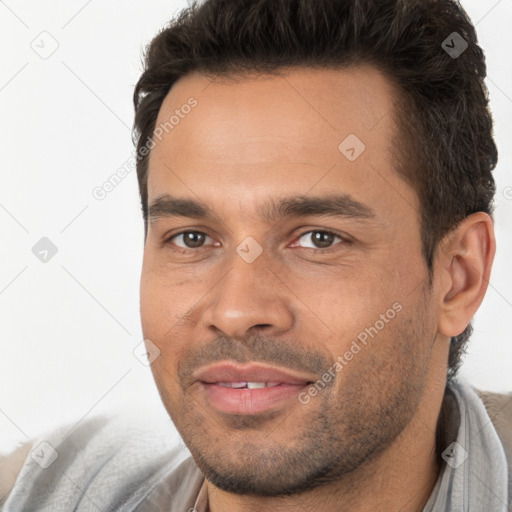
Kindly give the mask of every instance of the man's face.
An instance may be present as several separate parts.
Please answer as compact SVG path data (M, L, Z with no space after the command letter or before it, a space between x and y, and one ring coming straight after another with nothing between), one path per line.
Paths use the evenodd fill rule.
M436 330L436 311L421 250L418 197L393 169L394 91L385 77L368 66L343 70L296 69L280 77L250 76L237 80L211 80L195 72L183 78L171 89L160 110L157 127L173 117L172 126L151 151L148 184L149 205L164 197L194 201L202 208L161 201L152 211L145 248L141 285L141 313L144 336L162 351L151 367L164 404L201 470L217 486L230 492L275 495L312 488L356 469L389 446L410 422L424 392ZM185 108L192 96L198 104ZM174 215L163 213L171 205Z

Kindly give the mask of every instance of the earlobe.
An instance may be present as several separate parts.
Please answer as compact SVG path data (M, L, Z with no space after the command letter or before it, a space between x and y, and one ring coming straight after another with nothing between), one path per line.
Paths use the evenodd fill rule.
M471 320L481 304L487 289L495 252L494 226L491 217L483 212L477 212L467 217L447 236L439 253L438 262L438 271L440 275L439 304L439 321L438 330L443 334L450 337L456 336L462 333Z

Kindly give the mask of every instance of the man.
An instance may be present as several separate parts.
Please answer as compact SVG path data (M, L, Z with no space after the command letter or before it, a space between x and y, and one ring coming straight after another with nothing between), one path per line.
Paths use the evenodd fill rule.
M495 250L492 218L493 170L497 159L485 86L485 62L472 25L461 7L453 0L209 0L184 12L152 41L135 94L138 175L145 226L145 245L141 284L141 319L153 375L164 405L187 447L168 447L157 429L121 431L102 419L89 422L59 444L59 434L44 438L61 454L53 466L40 470L28 456L3 510L22 510L323 511L504 511L510 509L511 396L479 393L456 377L473 318L486 292Z

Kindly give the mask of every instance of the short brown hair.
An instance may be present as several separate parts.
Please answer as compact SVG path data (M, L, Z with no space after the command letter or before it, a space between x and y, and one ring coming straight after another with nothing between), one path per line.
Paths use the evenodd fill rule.
M482 211L492 215L495 186L492 172L497 162L497 151L492 134L492 119L488 106L488 95L484 80L486 73L485 60L470 19L456 0L208 0L183 11L150 42L145 55L145 69L134 90L135 117L133 138L137 145L137 170L145 229L147 235L148 198L147 187L148 161L147 149L141 153L153 131L162 102L177 79L193 71L214 75L242 75L248 72L270 73L293 67L332 68L367 63L383 71L401 92L399 118L401 137L399 142L396 169L417 192L421 207L421 235L423 252L431 280L435 251L443 237L471 213ZM448 378L455 376L472 329L470 323L465 331L451 340ZM459 56L449 51L457 43L462 51Z

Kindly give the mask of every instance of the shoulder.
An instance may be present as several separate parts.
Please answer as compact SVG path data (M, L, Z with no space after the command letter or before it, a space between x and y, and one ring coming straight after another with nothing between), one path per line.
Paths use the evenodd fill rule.
M52 504L59 503L58 510L85 510L92 503L101 510L117 510L123 505L134 504L142 500L156 483L181 465L190 455L169 418L159 414L149 414L145 410L140 417L134 412L125 411L121 414L110 416L99 416L73 424L63 426L39 436L2 461L0 477L6 474L12 487L6 499L2 510L6 512L26 510L53 511Z
M486 409L490 419L502 444L506 456L508 469L509 493L511 493L509 500L509 505L512 511L512 392L504 393L485 391L475 389L475 391L482 401Z
M503 445L509 460L512 459L512 392L504 393L485 391L474 389L482 401Z
M26 442L16 448L15 450L8 454L0 454L0 507L13 487L17 477L29 453L32 446L30 442Z
M486 391L475 389L476 392L485 406L490 418L499 434L500 438L504 435L505 439L512 443L512 392L502 393Z

